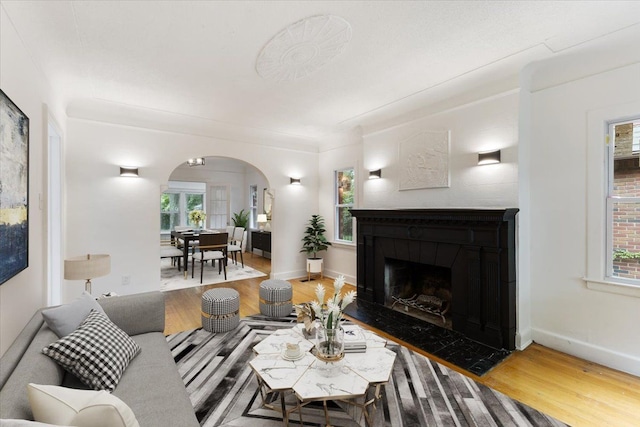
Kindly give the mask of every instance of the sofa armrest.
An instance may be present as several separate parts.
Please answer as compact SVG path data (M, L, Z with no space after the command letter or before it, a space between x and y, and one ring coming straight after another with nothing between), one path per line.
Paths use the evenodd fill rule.
M116 296L97 300L111 321L123 330L129 335L136 335L151 332L164 332L165 322L165 305L164 294L159 291L155 291L145 293L121 296Z

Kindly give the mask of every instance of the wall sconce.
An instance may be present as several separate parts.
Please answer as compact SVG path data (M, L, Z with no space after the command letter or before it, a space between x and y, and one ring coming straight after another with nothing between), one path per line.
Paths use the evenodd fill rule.
M187 162L188 166L192 167L193 166L201 166L205 165L205 159L203 158L191 158L193 159L188 159Z
M494 150L496 151L482 152L478 153L478 165L496 164L501 162L501 150Z
M110 273L110 255L104 254L97 254L93 255L89 254L85 256L73 257L64 261L64 278L68 280L85 280L85 290L91 295L91 279L104 276Z
M300 178L296 178L290 177L290 184L293 185L301 185L301 182Z
M121 165L120 170L120 176L123 177L138 177L139 175L138 168L132 167L122 167Z
M369 173L369 178L367 179L377 179L381 178L381 169L376 169L378 170L370 170Z

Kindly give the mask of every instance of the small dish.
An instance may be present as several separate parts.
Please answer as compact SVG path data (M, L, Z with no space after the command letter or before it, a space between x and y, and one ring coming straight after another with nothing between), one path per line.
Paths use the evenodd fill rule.
M297 356L293 357L287 355L285 350L281 352L281 356L284 360L291 361L296 361L301 359L305 356L305 352L303 352L301 351Z

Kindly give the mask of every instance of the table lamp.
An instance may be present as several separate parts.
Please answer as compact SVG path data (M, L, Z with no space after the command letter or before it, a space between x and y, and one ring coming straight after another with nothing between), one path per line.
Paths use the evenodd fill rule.
M267 215L265 214L258 214L257 217L257 222L259 225L260 232L264 230L264 225L267 221Z
M85 285L85 290L91 295L91 279L98 277L104 276L110 273L110 255L104 254L88 254L85 256L79 256L64 260L64 279L73 280L86 280Z

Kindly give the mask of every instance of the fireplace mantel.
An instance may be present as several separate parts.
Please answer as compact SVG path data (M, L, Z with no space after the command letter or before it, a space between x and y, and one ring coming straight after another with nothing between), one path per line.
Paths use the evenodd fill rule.
M518 209L399 209L395 210L355 209L351 211L357 222L357 285L358 299L384 305L384 273L385 257L452 268L452 328L475 340L497 348L515 349L516 315L516 272L515 219Z

